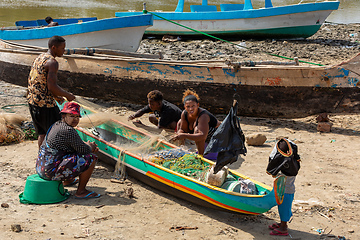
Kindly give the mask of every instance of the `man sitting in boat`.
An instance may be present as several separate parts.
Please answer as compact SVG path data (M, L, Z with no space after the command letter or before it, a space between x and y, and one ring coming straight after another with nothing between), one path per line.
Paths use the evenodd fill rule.
M149 92L147 96L148 100L148 105L128 117L129 121L142 116L142 115L146 113L151 113L149 116L149 121L155 125L159 128L176 129L177 123L181 117L181 112L180 108L169 102L163 99L163 95L159 90L154 90Z
M178 129L176 134L172 138L172 140L182 140L187 139L195 141L199 154L203 155L207 144L210 140L217 127L220 125L220 121L216 120L218 119L208 111L204 109L199 107L199 96L195 92L188 89L184 92L183 97L183 101L185 110L182 112L180 121L178 123Z
M84 142L74 128L78 125L81 116L80 113L80 107L77 103L71 102L66 102L61 112L61 119L52 125L49 129L41 146L36 164L36 170L40 177L47 180L63 181L65 186L73 185L77 183L75 177L79 176L79 184L75 194L75 198L83 199L88 198L95 198L100 197L100 194L87 190L86 186L92 174L96 163L97 157L94 153L99 150L95 142Z
M58 22L54 22L53 19L54 18L52 18L49 16L45 18L45 20L48 24L48 27L58 26Z

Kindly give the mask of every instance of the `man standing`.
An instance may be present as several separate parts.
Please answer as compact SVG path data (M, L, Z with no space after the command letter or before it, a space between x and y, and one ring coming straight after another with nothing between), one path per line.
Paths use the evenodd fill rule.
M62 56L65 50L65 39L60 36L54 36L48 40L48 46L49 48L47 52L40 55L36 58L31 68L28 80L28 93L27 98L31 115L38 137L38 146L40 147L45 137L47 130L52 124L61 119L60 111L56 103L57 100L61 104L64 100L64 96L69 102L75 99L74 95L64 90L57 85L57 74L59 65L55 58Z

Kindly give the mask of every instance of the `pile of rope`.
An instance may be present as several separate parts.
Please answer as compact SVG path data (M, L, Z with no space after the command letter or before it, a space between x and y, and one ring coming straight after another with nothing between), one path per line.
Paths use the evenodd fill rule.
M27 139L32 140L37 139L37 135L35 131L35 129L31 122L26 122L26 118L18 114L10 113L0 113L0 145L5 145L13 143L18 143L22 141Z
M0 115L0 145L4 145L12 143L16 143L21 142L24 138L24 134L21 129L20 126L22 122L23 119L21 117L11 113L3 113L1 114Z
M156 152L153 155L149 156L148 160L181 174L200 180L204 180L204 176L206 172L210 169L211 165L208 163L202 160L201 156L197 154L191 154L181 149L170 149L168 150L164 150Z
M37 140L38 138L38 134L37 134L34 126L32 121L24 121L20 127L22 130L24 134L24 139L27 140Z

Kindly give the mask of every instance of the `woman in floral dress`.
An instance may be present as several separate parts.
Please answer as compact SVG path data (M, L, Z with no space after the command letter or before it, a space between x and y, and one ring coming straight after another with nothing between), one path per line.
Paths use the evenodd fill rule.
M74 198L91 198L100 197L100 194L87 190L86 185L88 182L94 169L97 157L93 152L99 151L95 142L84 142L80 137L74 128L78 125L81 116L80 113L80 107L77 103L71 102L67 102L61 112L62 119L53 124L48 131L39 151L39 154L36 165L36 170L40 177L47 180L63 181L65 186L70 185L77 182L76 177L79 176L79 184Z

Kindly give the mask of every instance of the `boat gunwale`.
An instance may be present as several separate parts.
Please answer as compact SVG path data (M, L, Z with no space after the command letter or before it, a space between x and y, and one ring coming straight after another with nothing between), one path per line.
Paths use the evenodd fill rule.
M276 6L269 8L248 9L242 10L227 11L195 12L179 12L171 11L161 12L151 11L155 14L159 14L159 16L169 19L173 21L179 21L188 20L192 21L211 20L218 20L241 19L250 19L268 17L275 17L285 15L300 14L310 12L329 11L333 11L338 9L340 1L328 1L324 2L315 2L307 3L295 4L280 6ZM141 14L143 12L115 12L115 16L119 17L137 15ZM154 15L153 21L167 21ZM195 18L192 16L201 16ZM237 16L241 13L241 17ZM278 13L283 12L280 14Z
M226 60L205 60L185 61L181 61L161 59L141 58L142 57L119 56L111 55L104 57L103 56L89 55L72 54L70 55L64 55L59 58L68 59L80 59L91 60L98 61L96 60L113 61L118 61L137 62L139 63L144 62L154 64L176 65L185 66L198 67L221 68L225 68L232 69L232 67L226 64ZM301 65L267 65L245 66L240 66L239 70L243 68L246 69L264 69L268 68L275 69L273 68L282 69L317 69L321 69L325 70L330 69L337 66L341 68L341 64L335 64L331 65L326 65L322 66L314 65L307 66ZM0 46L0 52L21 54L32 55L38 55L41 53L38 51L25 50L2 48Z
M71 23L62 25L49 27L45 26L37 28L26 29L8 30L0 30L0 32L4 32L5 36L10 41L19 41L38 40L50 38L53 35L70 36L85 34L94 32L109 31L113 31L118 29L122 29L142 27L148 27L153 26L153 18L146 19L150 17L144 14L142 15L136 15L126 16L123 18L116 17L100 19L89 21L75 23ZM147 20L140 20L141 24L134 24L138 21L131 20L132 17L138 19L143 18ZM20 37L18 36L20 33Z

